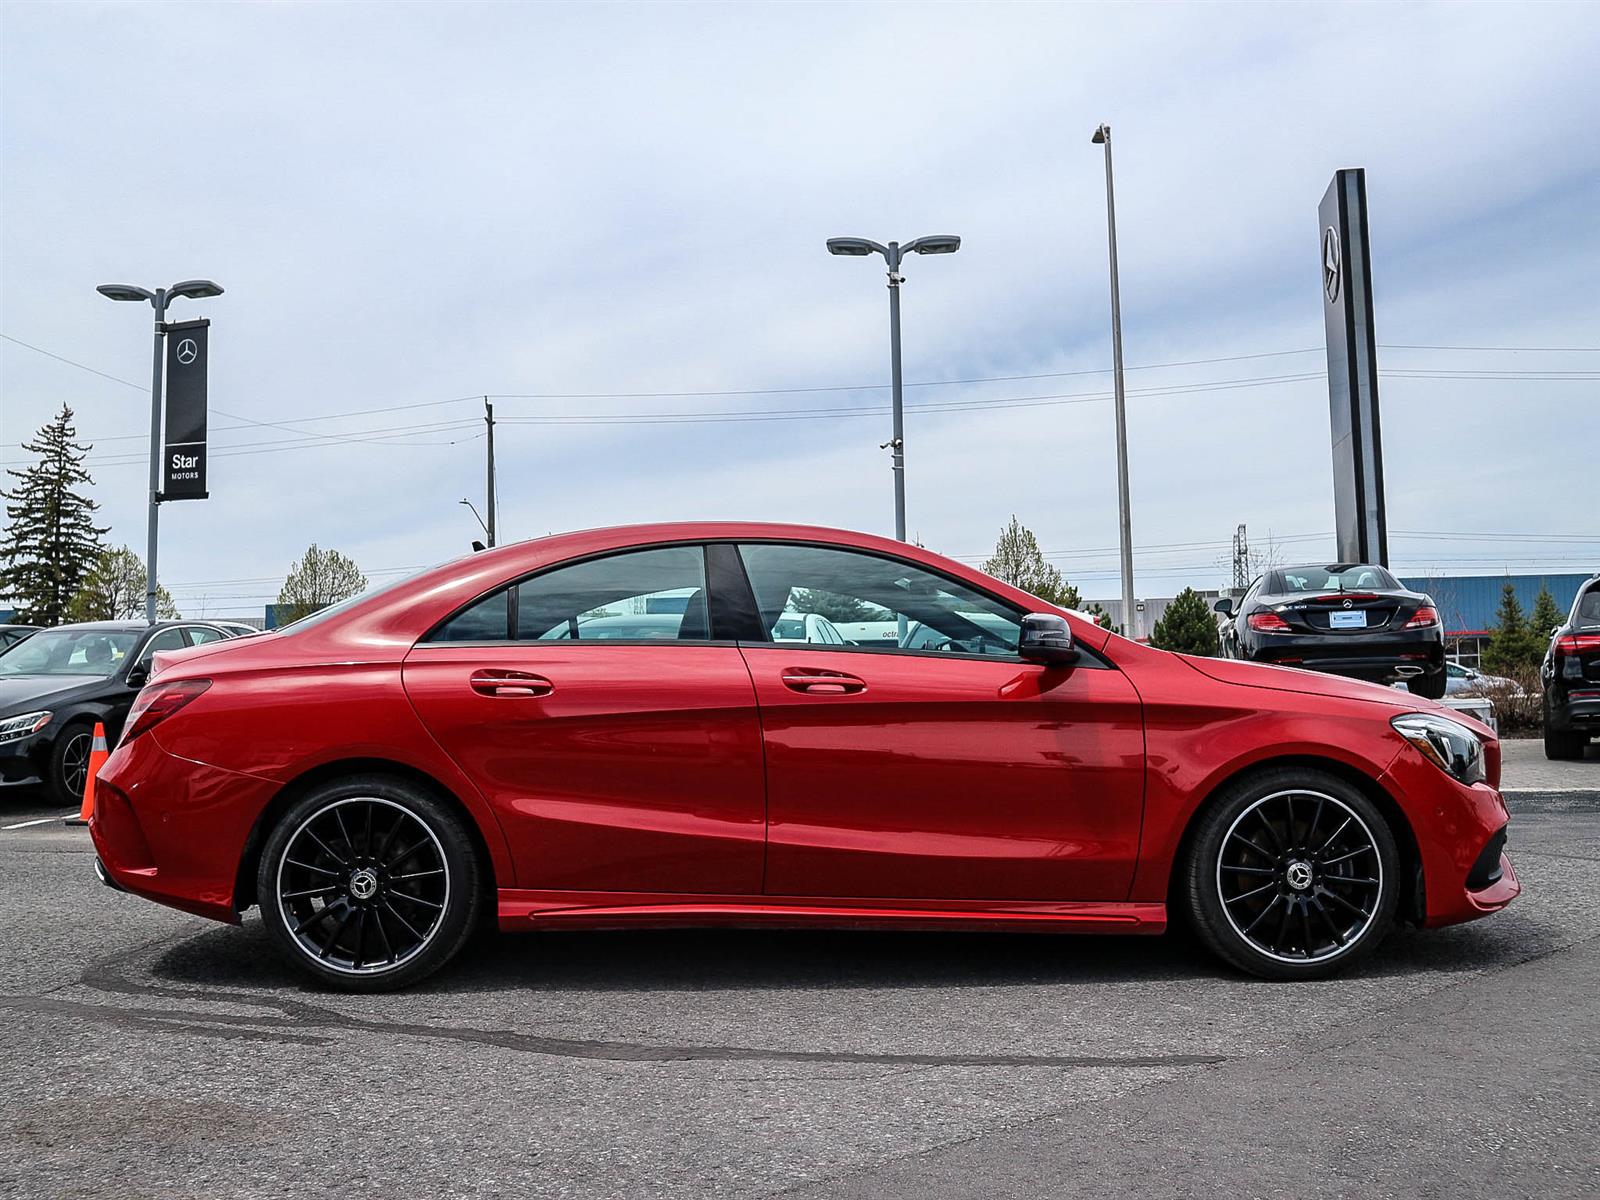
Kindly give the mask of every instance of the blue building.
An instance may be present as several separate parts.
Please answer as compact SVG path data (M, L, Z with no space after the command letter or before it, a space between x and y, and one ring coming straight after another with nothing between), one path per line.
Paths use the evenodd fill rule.
M1403 577L1401 581L1408 589L1432 595L1446 629L1448 651L1453 658L1467 666L1477 667L1482 649L1497 623L1497 611L1505 584L1511 584L1525 614L1530 613L1541 589L1548 589L1563 616L1569 611L1581 585L1592 576L1588 573L1556 574ZM1535 630L1536 636L1547 638L1550 630Z

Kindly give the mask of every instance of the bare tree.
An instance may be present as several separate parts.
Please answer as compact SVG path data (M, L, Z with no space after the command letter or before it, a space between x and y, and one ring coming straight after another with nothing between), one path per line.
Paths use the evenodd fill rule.
M367 581L353 560L335 550L322 550L314 542L302 558L292 566L278 597L276 608L277 622L282 625L366 590Z

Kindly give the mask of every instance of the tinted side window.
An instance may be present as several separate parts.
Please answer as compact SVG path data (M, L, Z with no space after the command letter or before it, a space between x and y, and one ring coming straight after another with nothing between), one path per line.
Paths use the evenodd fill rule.
M169 628L156 633L146 644L140 655L140 662L148 662L155 653L169 651L184 648L185 644L183 632L180 628Z
M678 546L631 552L585 561L524 580L518 587L516 634L519 640L706 640L710 637L706 596L704 553L699 546Z
M207 627L188 627L187 632L190 645L200 645L228 639L228 635L220 630Z
M504 641L510 638L509 616L510 612L509 594L513 589L503 588L465 609L436 630L427 640L431 642L470 641Z
M895 636L855 643L862 649L911 650L990 655L1015 655L1021 617L1011 608L977 590L907 563L866 553L815 546L779 544L750 544L739 547L765 626L774 640L793 640L789 631L812 613L833 623L880 624Z

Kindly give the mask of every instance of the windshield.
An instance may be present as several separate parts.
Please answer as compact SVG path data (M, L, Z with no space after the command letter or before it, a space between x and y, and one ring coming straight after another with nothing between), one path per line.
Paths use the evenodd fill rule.
M1399 582L1382 567L1374 565L1351 565L1335 564L1327 566L1306 566L1285 568L1272 572L1268 578L1265 590L1274 594L1284 594L1332 591L1381 590L1403 590Z
M43 630L0 653L0 676L35 675L105 677L114 673L132 651L140 635L136 630Z

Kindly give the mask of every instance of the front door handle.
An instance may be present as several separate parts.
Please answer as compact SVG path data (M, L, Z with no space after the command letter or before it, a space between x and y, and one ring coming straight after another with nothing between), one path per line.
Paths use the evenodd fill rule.
M522 671L498 669L480 669L470 676L469 682L473 690L482 695L494 697L541 697L551 695L554 689L553 682L542 676Z
M809 695L830 695L859 694L867 689L866 681L847 673L814 668L789 668L780 674L781 682L791 690Z

